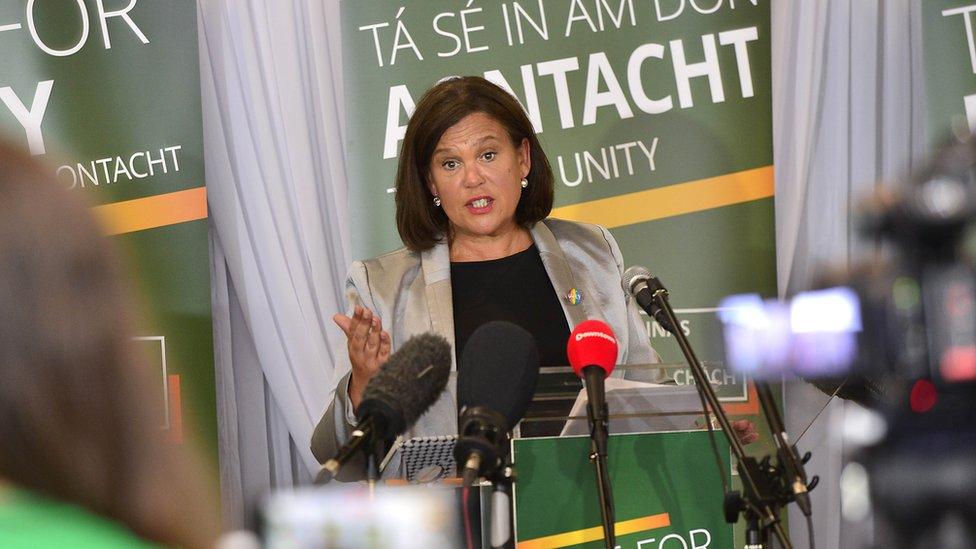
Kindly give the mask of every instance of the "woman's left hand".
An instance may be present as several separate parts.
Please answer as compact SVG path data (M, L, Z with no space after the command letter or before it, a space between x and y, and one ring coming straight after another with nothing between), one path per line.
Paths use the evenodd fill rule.
M733 429L740 442L744 445L751 444L759 439L759 435L753 422L745 419L732 421L731 424Z

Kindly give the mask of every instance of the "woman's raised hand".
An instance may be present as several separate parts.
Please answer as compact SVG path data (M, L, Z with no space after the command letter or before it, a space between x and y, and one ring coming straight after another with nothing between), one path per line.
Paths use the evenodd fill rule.
M340 314L333 315L333 320L347 337L347 347L352 369L348 391L354 412L358 407L364 390L368 382L378 371L381 365L389 359L391 347L391 336L382 327L381 319L366 307L356 306L351 317Z

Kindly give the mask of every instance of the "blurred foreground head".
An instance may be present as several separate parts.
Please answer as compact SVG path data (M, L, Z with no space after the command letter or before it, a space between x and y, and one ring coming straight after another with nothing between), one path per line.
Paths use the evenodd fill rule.
M216 530L215 507L209 487L214 483L203 475L188 448L167 443L158 422L162 402L151 386L151 374L131 348L132 321L118 261L80 194L62 189L49 169L20 152L0 142L0 481L58 500L74 503L124 524L143 538L186 547L209 546Z

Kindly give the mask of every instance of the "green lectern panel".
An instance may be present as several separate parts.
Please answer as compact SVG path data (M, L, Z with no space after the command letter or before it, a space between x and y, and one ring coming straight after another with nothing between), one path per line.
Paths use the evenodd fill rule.
M622 549L684 549L727 548L733 545L733 527L724 522L722 511L722 485L707 433L702 431L612 435L609 442L609 468L615 502L617 545ZM519 549L534 549L564 547L596 548L604 546L593 463L589 461L589 437L517 439L512 449L518 477L515 489L516 531ZM716 435L724 471L730 471L728 445L720 431Z

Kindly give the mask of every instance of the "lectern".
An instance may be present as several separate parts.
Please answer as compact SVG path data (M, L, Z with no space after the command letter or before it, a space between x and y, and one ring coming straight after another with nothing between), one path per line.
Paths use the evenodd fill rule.
M623 549L690 549L733 547L733 527L724 521L722 479L703 420L701 404L694 387L632 382L625 369L622 378L607 379L607 396L610 415L609 469L615 503L617 544ZM543 419L562 423L561 436L513 439L513 457L517 478L514 491L515 529L518 549L569 547L595 548L604 546L595 476L588 456L590 447L583 403L578 399L567 417ZM729 448L723 432L715 431L720 461L726 479L732 476Z

